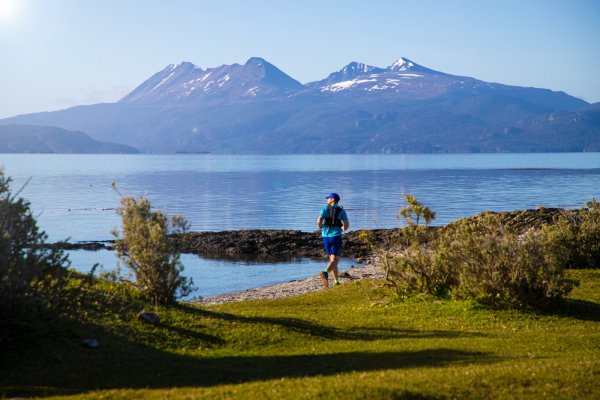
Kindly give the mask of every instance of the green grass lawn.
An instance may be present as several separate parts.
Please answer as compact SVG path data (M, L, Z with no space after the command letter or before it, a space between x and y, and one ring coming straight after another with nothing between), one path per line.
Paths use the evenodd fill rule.
M206 307L180 306L160 310L161 324L152 326L134 320L139 308L122 314L97 318L95 324L67 324L43 335L27 333L1 357L0 396L35 396L57 398L106 399L150 398L154 399L237 398L437 399L465 398L600 399L600 270L581 270L569 272L582 283L560 307L543 313L487 309L474 303L418 298L403 302L392 302L381 293L381 282L363 281L292 298L263 301L249 301ZM80 345L81 340L88 337L98 338L101 347L91 350Z

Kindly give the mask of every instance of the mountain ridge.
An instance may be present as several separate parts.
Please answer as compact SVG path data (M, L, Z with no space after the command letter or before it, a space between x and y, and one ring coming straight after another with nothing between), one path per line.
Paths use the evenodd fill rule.
M97 140L124 143L148 152L170 152L185 151L223 153L315 153L348 152L369 153L416 152L599 151L600 131L596 116L600 109L563 92L491 83L468 77L453 75L427 68L403 56L384 68L353 61L319 81L302 84L269 62L259 57L251 57L244 65L234 64L203 69L188 62L171 64L151 76L118 102L76 107L49 113L31 114L0 120L0 124L15 123L49 125L85 132ZM570 119L563 116L560 124L551 118L555 115L570 115Z
M171 64L149 78L127 95L120 99L118 103L152 102L171 101L226 100L261 97L265 95L284 95L291 91L300 90L304 86L264 59L257 57L251 57L243 66L238 64L224 65L204 70L187 61L179 64Z
M82 154L113 153L123 153L130 154L139 153L139 151L133 147L115 143L103 142L94 140L84 133L72 131L50 126L6 125L0 127L0 153L59 153Z

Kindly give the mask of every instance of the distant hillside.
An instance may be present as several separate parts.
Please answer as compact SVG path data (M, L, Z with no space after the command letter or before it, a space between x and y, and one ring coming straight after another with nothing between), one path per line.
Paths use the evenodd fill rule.
M100 142L92 139L83 132L75 132L56 127L46 126L12 125L0 126L0 153L138 153L140 151L130 146L112 143Z
M24 115L0 120L0 124L50 125L86 133L97 140L123 143L152 153L197 152L226 153L396 153L600 151L600 108L563 92L486 82L473 78L448 74L425 67L403 57L384 68L353 62L319 81L302 84L261 58L252 57L243 65L236 64L204 69L189 63L172 64L150 77L117 103L81 106L59 111Z

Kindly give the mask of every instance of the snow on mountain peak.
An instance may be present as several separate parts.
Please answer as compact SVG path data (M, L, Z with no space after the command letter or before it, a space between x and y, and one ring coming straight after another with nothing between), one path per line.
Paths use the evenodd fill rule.
M401 57L401 58L395 61L388 69L396 71L406 71L415 66L415 64L411 61L403 57Z
M120 101L129 102L183 101L187 98L208 98L221 100L248 97L262 97L275 96L299 90L303 87L301 83L295 80L261 57L252 57L243 65L235 64L203 69L196 66L190 62L181 62L177 64L171 64L145 81L132 92Z
M178 69L189 69L193 70L198 69L202 69L191 62L183 61L177 64L169 64L165 69L165 70L174 71Z
M375 67L370 66L363 63L353 62L350 63L341 70L341 72L346 73L351 72L349 71L356 72L369 73L369 72L375 68Z
M321 87L320 90L322 92L338 92L354 88L365 84L370 83L376 82L376 79L371 78L369 79L355 79L339 82L326 86Z

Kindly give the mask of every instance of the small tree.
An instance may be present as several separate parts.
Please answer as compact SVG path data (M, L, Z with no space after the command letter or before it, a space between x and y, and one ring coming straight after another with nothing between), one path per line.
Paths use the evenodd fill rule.
M421 218L425 221L425 226L429 225L429 222L435 219L435 214L432 210L425 206L421 203L417 201L416 197L410 194L404 194L404 196L407 206L400 209L399 214L402 218L403 217L409 227L418 226Z
M0 314L5 322L13 319L22 322L26 320L33 321L43 312L48 316L65 311L63 307L69 301L64 289L67 284L67 275L68 259L61 250L56 250L43 245L48 236L38 228L37 223L31 211L29 202L19 197L20 191L14 194L10 190L11 178L5 176L4 171L0 167Z
M184 268L180 261L179 254L169 238L169 234L175 234L184 233L190 226L183 216L174 216L170 221L161 211L152 211L150 201L141 197L137 200L132 197L121 197L121 206L116 210L122 219L123 238L119 238L119 233L115 228L112 232L116 239L115 244L118 256L135 275L137 286L148 293L156 304L166 304L173 303L177 296L184 296L192 292L193 281L180 275Z
M435 253L429 250L425 245L429 238L425 228L419 225L421 218L425 221L426 225L435 218L435 212L421 203L412 194L404 194L407 205L399 210L399 216L403 218L407 226L403 230L403 236L406 242L397 249L392 249L393 254L388 250L383 253L382 257L388 285L401 297L405 297L415 293L424 293L443 294L447 292L451 283L452 275L449 268L435 261Z

